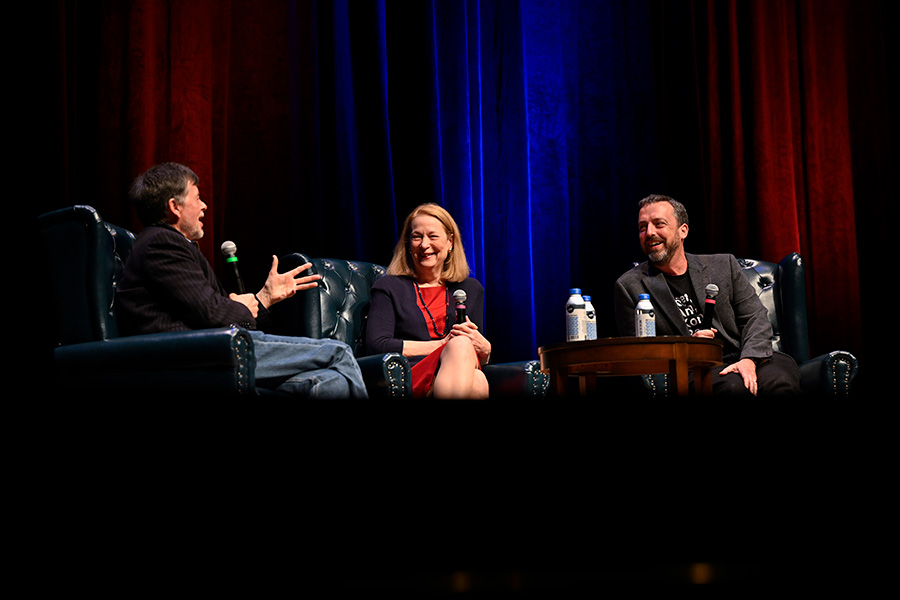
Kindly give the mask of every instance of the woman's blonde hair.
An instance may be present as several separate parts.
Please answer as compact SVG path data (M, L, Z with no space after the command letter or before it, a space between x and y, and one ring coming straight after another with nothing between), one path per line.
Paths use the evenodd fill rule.
M460 231L455 221L447 210L434 203L425 203L414 209L407 217L402 228L401 235L394 250L392 259L387 269L387 274L392 275L416 277L414 265L410 248L410 240L413 220L419 216L430 216L436 218L443 226L452 243L452 247L444 264L441 277L442 282L461 282L469 276L470 271L462 244Z

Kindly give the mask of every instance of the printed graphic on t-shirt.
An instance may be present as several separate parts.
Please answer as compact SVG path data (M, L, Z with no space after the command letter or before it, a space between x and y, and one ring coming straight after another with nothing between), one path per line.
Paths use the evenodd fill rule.
M703 328L703 314L694 303L689 294L685 293L674 297L676 304L680 312L691 335Z

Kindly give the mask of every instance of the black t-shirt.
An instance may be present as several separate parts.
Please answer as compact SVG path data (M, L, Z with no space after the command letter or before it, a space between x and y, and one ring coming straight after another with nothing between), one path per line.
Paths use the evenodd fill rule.
M700 305L695 296L688 271L682 275L670 275L666 274L665 277L675 299L676 304L684 320L690 334L693 335L696 331L710 328L703 323L703 312Z

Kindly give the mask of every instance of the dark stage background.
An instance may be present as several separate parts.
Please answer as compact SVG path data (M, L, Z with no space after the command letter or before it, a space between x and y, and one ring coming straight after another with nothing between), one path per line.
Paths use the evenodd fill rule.
M418 203L436 200L459 220L473 273L487 288L486 327L497 361L536 358L538 346L563 340L563 308L569 287L582 287L599 310L601 336L614 335L611 298L614 280L640 256L635 220L637 200L653 192L671 195L685 203L692 217L688 252L721 252L773 261L797 250L807 259L812 355L845 348L861 357L864 378L880 357L882 318L873 308L886 291L879 241L889 238L887 203L896 129L887 86L895 65L885 54L887 19L881 0L755 1L672 0L156 1L151 0L79 2L59 0L30 10L34 67L29 74L42 101L26 111L40 188L28 203L33 215L78 203L91 204L108 220L140 230L124 195L131 178L154 163L170 160L189 164L199 175L208 210L202 250L221 269L218 247L226 238L237 242L247 287L261 286L272 255L294 252L388 263L402 218Z

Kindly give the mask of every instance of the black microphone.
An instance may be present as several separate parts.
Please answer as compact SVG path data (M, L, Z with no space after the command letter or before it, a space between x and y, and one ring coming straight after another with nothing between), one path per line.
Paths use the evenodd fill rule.
M719 292L718 286L714 284L710 284L705 287L706 295L705 306L703 315L704 327L708 329L712 329L712 320L716 314L716 297Z
M455 301L456 315L456 322L461 324L466 322L466 308L465 304L467 297L467 293L463 290L459 289L453 292L453 297Z
M240 276L237 264L238 260L236 256L236 245L231 241L226 241L221 246L221 251L226 258L226 263L232 267L234 277L237 288L237 293L241 294L245 293L244 285Z

